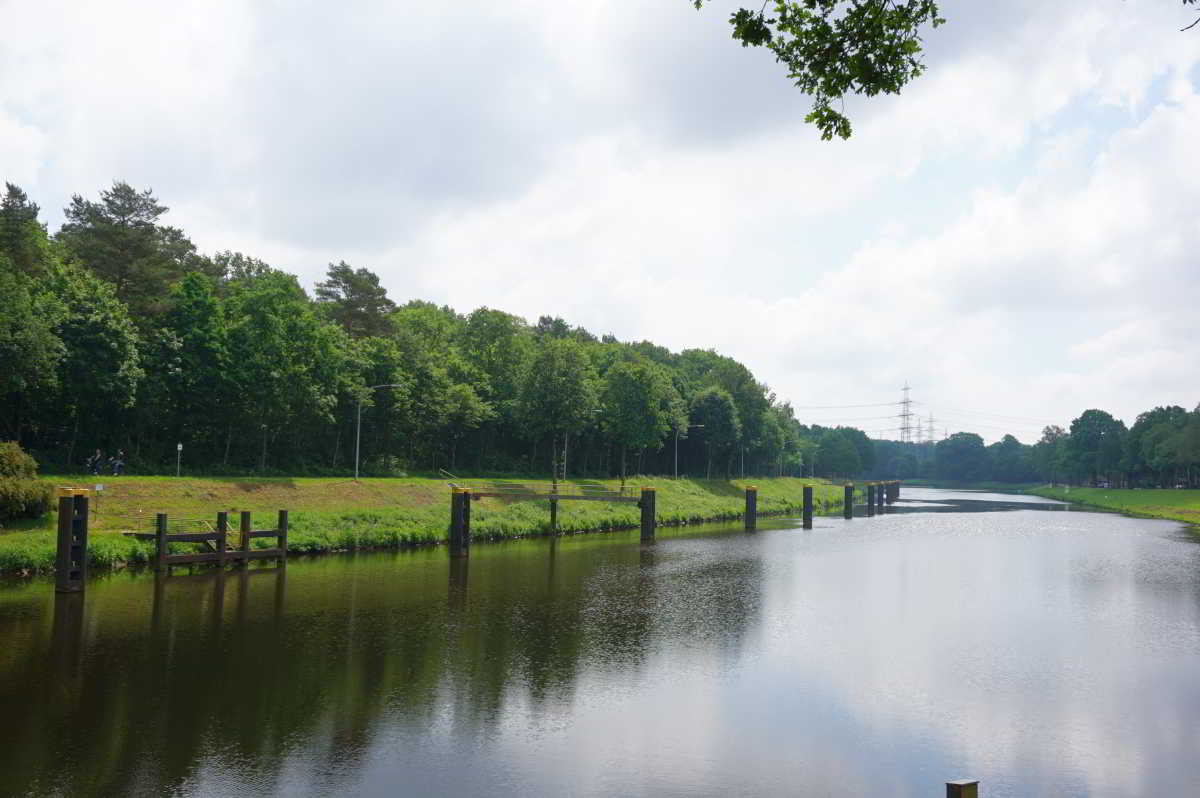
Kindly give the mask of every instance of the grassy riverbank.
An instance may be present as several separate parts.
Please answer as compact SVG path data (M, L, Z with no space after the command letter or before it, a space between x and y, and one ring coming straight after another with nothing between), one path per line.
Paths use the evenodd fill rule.
M1160 518L1200 524L1200 490L1146 489L1114 489L1073 487L1069 488L1042 486L1025 491L1032 494L1098 508L1115 510L1146 517Z
M92 567L115 568L149 561L152 545L119 533L123 531L151 531L155 513L166 512L171 519L214 519L217 511L252 511L257 529L272 526L277 509L290 511L289 549L299 552L343 551L434 544L446 540L449 510L449 490L442 480L415 477L372 479L355 482L341 478L220 478L108 477L90 526L89 554ZM750 484L759 486L759 513L783 514L800 512L804 484L815 485L814 500L820 509L840 506L843 488L809 479L701 480L636 477L627 481L630 486L653 485L657 490L656 509L660 525L672 525L739 518L744 508L743 486ZM476 538L497 539L543 534L549 532L549 502L485 498L472 507L472 532ZM55 551L54 514L0 533L0 573L36 573L52 570ZM637 526L637 505L596 502L560 502L557 525L562 532L599 531ZM503 480L507 484L546 490L547 480ZM568 482L568 486L619 487L618 480ZM88 480L50 477L45 480L56 485L88 486Z

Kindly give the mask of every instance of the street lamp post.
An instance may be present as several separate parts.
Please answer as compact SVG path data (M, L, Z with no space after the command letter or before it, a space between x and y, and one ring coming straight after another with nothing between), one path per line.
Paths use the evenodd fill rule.
M360 450L361 428L361 413L363 401L363 397L359 397L357 408L356 437L355 448L355 474L354 479L357 483L359 479ZM382 384L367 387L368 392L379 388L402 387L400 384Z
M678 452L679 428L677 425L674 430L674 479L678 480ZM696 425L688 425L686 429L703 428L704 424L700 424Z

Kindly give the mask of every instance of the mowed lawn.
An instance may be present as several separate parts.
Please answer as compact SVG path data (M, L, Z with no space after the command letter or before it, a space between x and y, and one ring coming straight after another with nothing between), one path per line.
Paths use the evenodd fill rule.
M230 512L230 527L237 528L237 512L251 511L255 528L272 528L278 509L289 510L289 549L296 552L346 551L444 542L448 531L450 487L444 480L418 477L363 479L359 482L343 478L285 478L61 477L44 478L58 487L90 487L99 481L105 488L93 505L89 554L94 567L115 567L148 561L152 545L119 533L126 531L151 532L156 514L164 511L172 521L212 526L219 511ZM843 487L814 480L787 478L752 480L700 480L635 477L626 481L632 495L643 485L655 487L657 519L664 525L738 518L744 510L744 487L754 483L758 488L760 514L799 513L805 484L815 485L814 498L819 508L839 508ZM522 501L505 498L485 498L472 505L472 534L482 540L549 533L549 506L546 500ZM54 514L0 533L0 571L31 573L48 570L54 562ZM640 511L635 504L563 501L558 508L558 529L563 532L599 531L637 526ZM507 489L547 490L549 480L471 479L465 483L481 490L501 484ZM620 488L620 480L571 480L562 489Z
M1043 487L1029 492L1047 497L1147 516L1177 520L1200 525L1200 490L1164 489L1113 489L1072 487L1068 489Z

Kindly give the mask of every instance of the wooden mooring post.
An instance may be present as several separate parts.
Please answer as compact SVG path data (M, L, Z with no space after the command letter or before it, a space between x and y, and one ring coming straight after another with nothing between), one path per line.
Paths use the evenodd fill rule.
M89 501L87 494L76 493L59 497L56 569L56 592L63 593L81 592L85 585L87 564L88 510Z
M978 790L979 780L956 780L946 782L946 798L978 798L979 793Z
M813 525L813 490L812 486L804 486L803 491L803 509L802 520L804 529L812 529Z
M875 483L868 483L866 489L866 512L867 516L873 516L875 512L875 499L876 487Z
M464 557L469 555L470 535L470 504L471 498L469 490L454 488L451 495L450 545L450 557Z
M885 499L886 485L883 483L879 483L876 492L876 502L877 512L882 512L885 506Z
M844 486L843 512L844 518L848 520L853 518L854 496L855 487L853 483L849 483Z
M655 537L656 517L656 490L652 487L642 487L638 504L641 510L640 525L641 542L647 542L653 541Z
M744 530L753 532L756 528L757 508L757 486L747 486L745 490Z

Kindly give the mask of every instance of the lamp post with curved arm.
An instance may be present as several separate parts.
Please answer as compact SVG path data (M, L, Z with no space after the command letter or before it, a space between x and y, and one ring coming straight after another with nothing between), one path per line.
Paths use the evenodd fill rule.
M359 479L360 448L361 428L361 413L363 401L362 397L359 398L357 409L356 438L355 447L355 474L354 479L357 483ZM366 390L371 391L379 388L404 387L399 384L381 384L379 385L369 386Z

